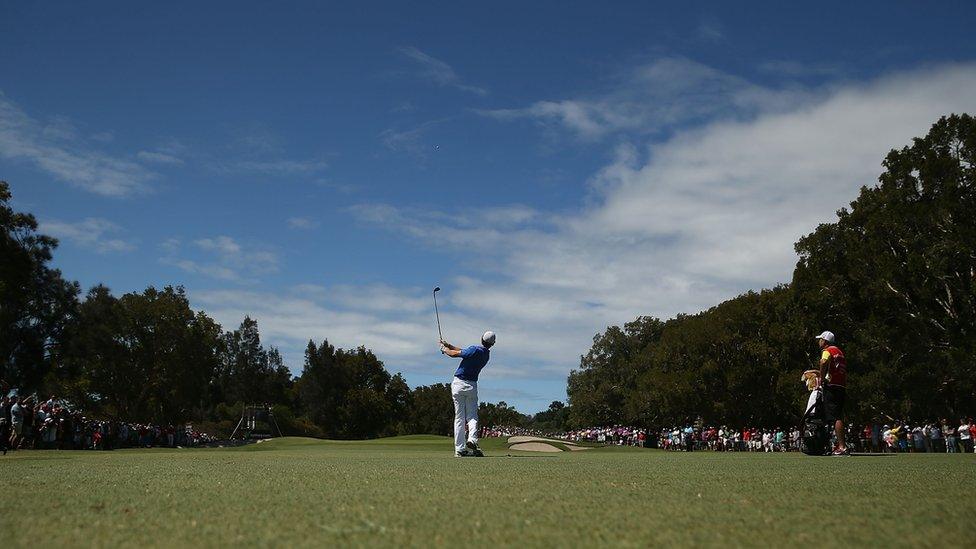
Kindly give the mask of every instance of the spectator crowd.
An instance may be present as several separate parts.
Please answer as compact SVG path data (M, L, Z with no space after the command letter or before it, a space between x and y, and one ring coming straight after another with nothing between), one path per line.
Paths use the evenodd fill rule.
M557 439L572 442L586 442L612 445L648 447L649 431L645 429L624 426L598 427L562 432L545 432L528 428L507 426L482 428L482 437L534 436Z
M962 418L957 425L947 419L931 422L915 423L895 421L885 424L876 423L863 426L856 438L863 449L869 448L874 451L893 452L918 452L973 453L976 439L976 423L970 418Z
M709 426L691 423L655 430L624 426L597 427L561 432L545 432L523 427L500 426L483 428L482 437L534 436L570 441L664 449L671 451L721 451L784 452L800 450L801 436L799 426L791 428L776 428ZM849 428L847 440L857 452L873 452L892 453L913 452L976 453L976 423L970 418L962 418L957 425L947 420L916 423L892 420L888 423L874 423Z
M64 401L52 396L43 402L34 395L21 398L14 389L0 398L0 448L4 455L10 450L25 449L48 449L107 450L126 447L179 447L192 446L213 441L209 435L196 431L190 426L159 425L148 423L136 423L90 418Z

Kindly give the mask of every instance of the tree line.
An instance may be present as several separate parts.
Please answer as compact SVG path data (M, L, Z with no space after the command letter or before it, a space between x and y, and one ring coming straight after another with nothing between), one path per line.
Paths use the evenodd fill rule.
M714 424L771 426L800 417L806 397L798 381L801 371L815 367L818 353L812 337L826 328L836 333L849 363L848 414L852 420L872 420L883 414L912 419L956 418L976 412L976 120L967 114L942 117L925 136L886 156L878 184L863 187L849 208L839 210L835 222L823 224L796 243L797 263L790 283L738 296L701 313L664 320L643 316L599 334L568 379L569 426L618 425L664 426L699 420Z
M410 388L401 374L391 375L370 349L339 349L326 341L308 343L301 373L293 377L278 349L262 344L257 321L247 316L236 330L227 331L203 312L192 309L183 287L166 286L117 296L101 284L82 295L79 283L68 280L50 264L58 241L40 233L34 215L13 211L9 184L0 181L0 389L16 388L25 394L37 393L44 399L53 394L93 417L168 424L191 421L217 434L228 435L240 418L243 404L269 404L283 433L349 439L414 433L449 434L453 428L453 406L448 383ZM492 423L523 423L529 419L503 403L482 403L483 420Z
M848 415L857 420L885 414L922 419L971 414L976 404L976 194L973 162L976 155L976 120L966 114L940 118L925 137L887 155L878 184L862 188L855 202L795 244L798 260L790 283L741 295L700 313L663 320L645 315L599 334L567 381L568 405L558 401L531 417L503 402L481 404L482 425L525 425L549 432L574 427L622 424L652 427L697 420L742 425L775 425L798 418L805 396L798 383L800 372L817 364L813 335L826 328L835 332L850 364ZM40 233L34 216L12 210L9 186L0 181L0 380L24 390L60 395L93 414L129 420L166 423L207 422L226 435L239 417L242 403L271 403L283 432L343 439L414 433L449 434L454 413L447 383L410 388L400 374L391 375L368 348L340 349L325 341L308 343L301 375L292 376L277 349L262 344L256 320L245 318L236 330L226 331L203 312L192 310L183 288L167 286L115 296L104 286L93 287L81 298L81 288L50 265L57 241Z

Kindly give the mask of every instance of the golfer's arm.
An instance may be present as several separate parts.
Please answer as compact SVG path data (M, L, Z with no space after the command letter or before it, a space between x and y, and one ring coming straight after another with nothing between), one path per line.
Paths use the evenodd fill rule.
M449 348L444 351L444 352L447 356L454 357L458 357L461 355L461 351L459 349L455 348Z
M825 382L827 372L831 359L827 358L821 358L820 363L820 378L821 382Z
M442 340L441 342L443 346L447 347L448 349L457 350L462 350L458 347L454 345Z

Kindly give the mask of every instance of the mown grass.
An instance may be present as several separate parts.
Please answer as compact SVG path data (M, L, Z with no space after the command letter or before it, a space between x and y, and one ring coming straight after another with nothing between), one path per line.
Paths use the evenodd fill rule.
M131 450L108 452L15 452L0 460L0 546L223 546L235 543L250 546L482 545L559 546L735 545L898 546L974 545L976 455L901 455L889 457L814 458L793 454L689 454L617 448L549 454L510 452L501 440L484 441L487 459L454 459L449 438L424 436L354 442L284 439L235 449Z

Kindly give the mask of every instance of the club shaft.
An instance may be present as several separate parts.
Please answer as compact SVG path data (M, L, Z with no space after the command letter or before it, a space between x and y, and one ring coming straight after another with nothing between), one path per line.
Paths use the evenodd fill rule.
M439 313L436 298L436 292L433 293L433 298L435 311L435 315L437 322L438 329L439 341L443 341L443 338L441 330L441 325L439 319Z

